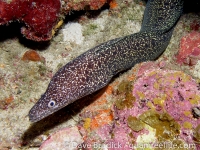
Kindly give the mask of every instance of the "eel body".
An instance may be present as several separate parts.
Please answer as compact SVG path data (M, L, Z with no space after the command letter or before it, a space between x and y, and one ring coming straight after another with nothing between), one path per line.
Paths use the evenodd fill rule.
M123 37L111 40L101 44L87 51L61 68L53 77L48 86L47 90L29 112L29 118L31 122L36 122L53 113L73 102L102 88L107 85L110 81L112 77L121 71L126 70L132 67L136 64L145 61L150 60L154 60L161 55L168 45L172 35L173 29L182 12L183 3L182 0L149 0L146 7L143 20L142 25L140 32Z

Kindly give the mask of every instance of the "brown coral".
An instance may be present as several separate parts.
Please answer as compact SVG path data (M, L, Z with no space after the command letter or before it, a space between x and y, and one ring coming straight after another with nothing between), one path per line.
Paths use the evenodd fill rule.
M33 50L29 50L25 52L22 58L23 61L44 61L44 58L37 53L37 52Z

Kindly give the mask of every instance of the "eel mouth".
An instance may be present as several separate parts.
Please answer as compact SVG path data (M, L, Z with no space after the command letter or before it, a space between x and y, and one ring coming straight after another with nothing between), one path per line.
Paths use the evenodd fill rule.
M34 123L39 121L43 119L45 117L38 117L36 118L34 117L29 113L28 117L29 115L29 121L33 122Z
M56 111L58 110L52 110L54 111L50 110L47 110L39 111L38 107L35 106L37 105L33 106L29 112L28 117L29 115L29 121L34 122L32 123L37 122L50 115Z
M50 111L47 113L43 113L39 115L38 116L34 113L33 108L32 108L29 113L28 115L29 117L29 121L30 121L34 123L39 121L50 115L56 111L56 110L52 112Z
M39 121L46 117L48 115L43 115L37 116L34 112L33 108L32 108L29 113L28 115L29 117L29 121L33 122L34 123Z

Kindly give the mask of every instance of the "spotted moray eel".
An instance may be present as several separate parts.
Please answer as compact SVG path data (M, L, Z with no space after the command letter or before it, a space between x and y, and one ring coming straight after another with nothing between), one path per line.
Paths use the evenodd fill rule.
M87 51L61 68L53 77L50 82L46 91L41 97L37 103L33 106L29 113L29 118L31 122L36 122L55 112L73 102L102 88L108 84L113 76L120 72L131 68L136 64L141 62L150 60L154 60L160 56L164 51L168 45L172 35L173 29L180 16L182 12L183 6L183 0L149 0L147 3L140 32L123 37L114 39L101 44Z

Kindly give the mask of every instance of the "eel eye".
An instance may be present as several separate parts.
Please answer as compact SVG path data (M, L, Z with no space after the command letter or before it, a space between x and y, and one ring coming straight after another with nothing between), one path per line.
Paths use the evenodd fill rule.
M56 102L53 100L51 100L48 104L49 109L50 108L53 108L55 106Z

